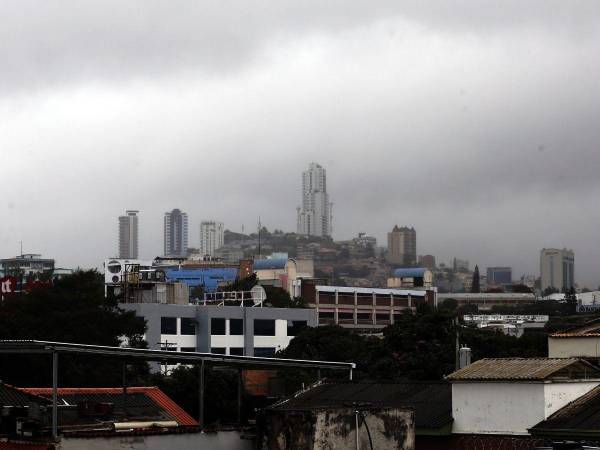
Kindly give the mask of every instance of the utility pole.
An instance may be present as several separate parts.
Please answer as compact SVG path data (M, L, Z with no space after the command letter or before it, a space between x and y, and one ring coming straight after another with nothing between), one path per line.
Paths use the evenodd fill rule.
M455 317L454 321L455 329L456 342L455 345L455 369L458 370L460 369L460 345L459 340L460 342L458 317Z
M259 215L258 222L258 254L259 260L261 257L261 222L260 217Z

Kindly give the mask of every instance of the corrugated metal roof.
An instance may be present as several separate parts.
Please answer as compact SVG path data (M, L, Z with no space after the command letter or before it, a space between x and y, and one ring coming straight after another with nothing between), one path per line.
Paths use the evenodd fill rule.
M531 430L532 434L543 434L544 431L551 431L558 430L570 432L592 432L596 435L600 435L600 385L557 411L545 420L534 426Z
M451 399L451 385L446 382L411 382L389 383L327 383L318 385L270 408L279 411L290 411L344 407L353 402L360 403L375 408L412 408L415 412L415 423L417 428L440 428L452 422Z
M215 268L188 269L184 268L178 269L166 269L165 274L168 282L181 282L191 287L203 285L206 292L216 292L221 282L230 282L235 280L238 275L238 268L217 267Z
M271 270L284 269L289 259L262 259L260 260L255 260L253 264L253 270Z
M403 278L409 278L407 277L415 278L424 277L425 273L427 269L423 268L399 268L395 269L393 273L394 277Z
M390 295L418 297L425 297L426 292L421 290L403 290L393 289L371 288L351 287L319 285L315 287L318 292L328 292L333 293L336 291L339 293L347 293L354 294L352 293L365 294Z
M586 362L575 358L507 358L503 359L485 359L479 360L472 364L449 375L447 379L451 381L503 381L536 380L541 381L549 379L554 375L563 375L557 373L567 369L573 369L571 375L565 375L570 379L593 378L600 378L600 370Z
M10 442L6 442L0 441L0 450L50 450L55 448L53 444L43 443L38 443L16 442L11 440Z
M127 387L126 407L140 410L144 409L148 410L148 407L157 407L161 409L180 425L189 426L197 426L199 423L188 414L163 392L157 387ZM114 403L116 407L121 405L123 400L123 388L59 388L58 393L59 399L64 400L69 403L77 403L84 400L94 400L100 402L107 402ZM50 398L52 394L52 388L17 388L23 392L41 396L46 398Z
M34 402L50 403L45 399L41 398L31 394L26 393L10 385L0 383L0 406L17 407L25 407Z

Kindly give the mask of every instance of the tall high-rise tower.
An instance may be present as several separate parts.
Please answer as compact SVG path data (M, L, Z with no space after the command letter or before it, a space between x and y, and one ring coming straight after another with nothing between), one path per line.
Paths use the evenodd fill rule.
M200 227L200 253L204 256L214 256L215 250L224 246L224 225L222 222L210 221L202 221Z
M119 258L124 259L138 259L138 210L127 210L125 215L119 217Z
M387 259L390 264L399 264L407 266L411 266L415 265L417 260L416 241L416 232L414 228L403 227L399 227L396 225L391 232L388 233L388 248Z
M574 251L565 249L551 249L542 249L540 255L540 262L541 290L543 291L549 288L553 288L561 292L569 289L575 287L574 270Z
M332 232L332 203L329 202L326 183L326 170L317 163L310 163L309 169L302 174L303 178L302 189L303 187L302 206L297 208L297 232L302 235L321 236L331 236Z
M184 257L187 255L188 241L188 217L186 213L178 209L174 209L170 212L166 212L164 216L164 256L177 257Z

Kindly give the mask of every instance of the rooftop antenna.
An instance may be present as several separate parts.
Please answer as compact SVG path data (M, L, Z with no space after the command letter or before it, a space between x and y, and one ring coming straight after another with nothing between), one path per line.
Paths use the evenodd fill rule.
M20 244L20 256L23 257L23 242L21 239Z

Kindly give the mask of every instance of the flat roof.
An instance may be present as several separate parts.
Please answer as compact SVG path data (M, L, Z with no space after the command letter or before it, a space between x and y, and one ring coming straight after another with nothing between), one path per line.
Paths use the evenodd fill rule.
M339 370L351 370L357 367L354 362L341 362L291 359L259 357L225 355L209 353L189 352L175 352L163 350L140 349L123 347L117 347L33 340L0 340L0 353L29 354L49 354L56 353L93 354L128 359L140 359L148 361L171 361L175 363L197 363L209 360L212 364L231 365L240 365L254 367L283 367L306 368L317 368Z
M353 287L333 286L317 285L315 289L319 292L342 293L348 293L369 294L391 295L408 296L408 295L425 297L426 292L422 290L402 290L394 289L372 288Z

